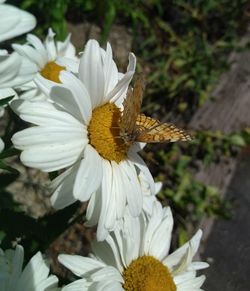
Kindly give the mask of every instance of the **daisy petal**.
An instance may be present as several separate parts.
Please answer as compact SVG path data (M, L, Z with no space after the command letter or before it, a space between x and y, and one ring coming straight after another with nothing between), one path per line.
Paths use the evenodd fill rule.
M187 252L191 252L190 253L189 257L192 258L196 252L198 248L202 234L202 232L203 231L199 230L197 232L190 241L186 243L181 247L167 257L163 262L170 270L174 270L176 266L178 266L181 262L186 255L187 257ZM186 264L187 266L187 261Z
M90 290L89 288L91 284L92 286L92 282L90 283L88 282L84 279L80 279L78 280L77 280L71 283L66 286L65 286L60 290L63 291L86 291Z
M84 157L81 162L77 173L75 182L73 190L73 194L75 198L79 199L81 201L87 201L90 197L90 195L98 189L101 183L102 177L102 159L93 147L87 144L84 151Z
M32 34L28 34L27 36L27 40L38 52L42 57L45 60L47 60L47 53L44 46L39 38Z
M92 108L95 108L101 105L103 101L104 91L104 77L102 60L100 48L98 42L94 40L91 40L86 44L84 52L80 60L79 73L79 77L80 79L86 87L88 91L90 96L91 96Z
M206 277L203 274L202 276L196 277L189 280L181 283L177 285L177 291L199 291L201 286L202 286L204 282Z
M88 124L91 118L91 103L89 94L82 82L72 74L70 72L62 71L60 74L60 79L66 88L67 88L71 91L71 95L69 96L68 97L67 106L71 101L72 103L72 98L69 98L72 96L74 101L77 105L78 106L78 110L80 110L84 124ZM58 98L53 100L59 103L60 105L60 96L58 96ZM64 101L67 97L65 95ZM67 108L69 107L64 106Z
M75 60L68 57L57 57L56 62L59 65L63 67L66 67L67 71L73 72L73 73L77 74L78 72L79 64L79 60Z
M145 241L150 241L148 252L149 253L160 260L162 260L168 253L170 247L171 239L170 240L173 227L173 219L172 214L170 208L167 208L167 213L164 218L163 220L163 217L162 212L163 212L159 202L155 202L154 205L152 216L148 225L147 231L145 235L147 237L149 232L151 232L151 238L149 239L145 239ZM163 244L159 244L159 241L165 241L165 243ZM160 206L160 207L157 207L157 205Z
M10 39L27 32L31 30L35 27L36 23L36 20L34 16L29 13L11 5L3 4L1 5L0 6L0 20L1 18L0 25L0 42Z
M108 43L107 44L106 52L104 52L103 63L103 68L104 72L105 82L104 94L105 98L103 102L106 103L108 100L106 97L110 91L114 88L118 81L118 70L116 65L114 61L113 61L111 45Z
M105 223L106 219L109 214L109 210L108 208L111 190L112 188L112 182L110 178L111 176L112 178L112 168L110 164L107 160L103 160L103 175L101 187L101 203L102 203L97 230L97 239L100 241L104 240L107 236L108 235L108 231L105 227Z
M14 276L12 278L12 282L14 282L10 284L12 284L16 282L22 271L22 267L24 258L24 250L22 246L21 245L17 245L15 250L14 253L13 264L12 262L13 268L13 272Z
M120 163L120 165L123 175L124 184L124 189L126 194L128 206L130 211L131 215L135 217L139 215L142 209L142 194L140 184L138 177L138 175L133 164L129 161L125 161Z
M48 55L48 61L54 61L56 58L57 54L54 38L55 34L51 28L49 28L47 37L46 37L45 41L45 45Z
M109 266L106 267L101 269L93 274L91 277L92 280L97 282L99 281L103 281L108 279L109 280L121 282L123 282L123 279L121 275L118 271L118 270L113 267Z
M110 102L115 103L119 107L121 106L126 95L128 87L132 79L135 72L136 60L136 58L134 54L130 53L129 58L129 63L127 71L124 75L119 81L116 85L114 89L111 91L109 93L106 98L106 100L110 100Z
M62 254L58 256L58 261L73 272L76 276L79 276L84 277L84 275L92 273L94 273L99 270L106 266L105 265L105 264L94 259L80 256L76 255L72 256L70 255Z
M151 193L155 193L155 184L152 176L147 166L141 157L136 153L132 151L129 151L128 154L129 160L134 164L142 171L145 176L146 181L147 180L150 187L150 189Z
M38 69L39 70L40 70L45 66L46 62L46 60L42 58L42 56L37 52L35 48L34 48L29 45L25 45L13 44L12 46L14 50L31 61L33 63L37 65Z
M73 187L78 169L80 164L80 162L78 162L72 167L65 171L53 180L50 186L51 190L52 190L53 194L51 197L51 203L55 209L62 209L72 204L76 201L76 199L73 195Z
M84 126L76 119L71 115L63 111L58 108L54 104L44 101L40 101L34 102L19 100L14 100L11 104L11 108L24 120L28 122L32 123L36 125L44 126L53 124L54 126L73 127L83 128L84 131Z
M22 273L22 274L19 280L19 284L27 287L27 290L32 289L34 282L38 282L43 280L47 278L49 273L49 269L47 265L44 262L42 256L40 252L37 253L37 254L32 257L32 258L26 266ZM33 280L31 280L31 277L33 277Z
M88 205L86 213L86 217L87 221L86 220L85 225L90 227L95 225L98 223L99 217L101 210L102 205L101 198L102 196L100 192L100 187L96 192L92 194L88 203Z

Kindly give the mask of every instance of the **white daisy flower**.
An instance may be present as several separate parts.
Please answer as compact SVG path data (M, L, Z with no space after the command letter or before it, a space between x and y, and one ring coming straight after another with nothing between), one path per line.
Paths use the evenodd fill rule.
M2 4L6 1L4 0L0 0L0 42L10 39L27 32L31 30L35 27L36 23L36 20L34 16L27 12L11 5L6 4Z
M14 90L24 84L31 81L33 79L36 72L35 67L28 61L24 58L15 52L8 54L6 51L5 55L3 52L0 56L0 92L1 96L5 96L5 98L11 89L12 91L12 95L16 94Z
M3 291L50 291L59 290L56 288L58 280L57 277L53 275L49 275L49 269L44 261L42 256L40 252L33 256L23 270L24 251L22 246L17 245L15 250L9 249L4 252L1 248L0 251L0 290Z
M36 24L36 20L34 16L27 12L17 8L11 5L3 4L6 1L0 0L0 42L7 40L27 32L34 28ZM11 88L14 84L20 84L20 78L17 76L21 67L21 57L17 53L13 53L9 55L6 50L0 50L0 99L2 99L11 96L15 96L16 92ZM0 153L4 148L4 142L0 137ZM4 113L4 107L0 107L0 117L2 117ZM23 82L25 82L30 79L21 78Z
M11 5L3 4L6 1L0 0L0 42L10 39L14 37L22 34L29 31L34 28L36 24L36 20L34 16L29 13ZM16 94L14 90L10 87L26 82L30 79L25 77L21 80L17 76L19 72L21 66L22 58L16 53L8 54L7 50L0 50L0 97L3 98Z
M160 203L155 202L151 216L141 214L138 218L134 218L127 212L120 224L115 231L109 234L105 241L101 242L94 242L92 246L93 252L90 257L84 257L76 255L71 255L61 254L58 258L59 262L69 269L77 276L82 278L62 288L63 291L97 290L114 291L146 290L151 291L199 291L205 279L204 275L197 277L196 271L208 267L208 264L204 262L192 262L194 255L197 251L202 233L200 229L192 239L172 253L169 254L173 224L172 214L170 208L162 208Z
M142 189L143 196L143 211L147 213L149 215L151 215L153 210L153 206L155 201L158 201L156 197L156 196L160 191L162 187L162 182L156 182L154 183L155 187L155 191L153 194L151 191L150 186L147 180L147 177L141 171L138 177L139 178Z
M69 72L60 71L60 80L62 84L49 88L47 83L41 76L37 81L38 86L47 94L54 103L44 102L34 103L26 101L13 102L13 108L23 120L33 123L38 126L29 128L15 134L12 139L14 146L22 151L21 160L25 165L49 172L69 168L52 182L53 195L51 199L53 206L59 209L69 205L77 200L84 201L90 200L87 211L87 218L98 225L97 235L100 240L105 238L107 231L113 229L116 221L123 216L126 204L128 205L131 215L138 216L142 209L143 197L141 186L138 177L139 171L143 172L150 186L152 194L154 191L154 181L146 165L136 152L141 147L135 144L129 148L119 136L119 125L122 103L135 70L136 59L132 52L129 56L129 65L125 74L118 73L118 69L112 58L112 47L108 44L105 52L95 40L90 40L87 44L80 60L79 73L79 79Z
M22 72L21 74L33 72L33 74L28 83L21 87L22 90L26 90L26 93L22 94L21 98L32 100L34 96L39 97L34 100L40 100L46 98L37 87L33 81L38 72L39 73L48 80L59 83L59 75L60 71L65 70L69 70L73 72L77 72L79 65L79 60L76 56L76 51L74 46L70 41L70 35L66 38L64 42L56 41L54 40L55 34L50 28L48 34L43 44L39 38L32 34L27 34L27 42L29 43L23 45L15 44L12 45L13 49L21 56L25 59L26 63L26 67L22 68Z

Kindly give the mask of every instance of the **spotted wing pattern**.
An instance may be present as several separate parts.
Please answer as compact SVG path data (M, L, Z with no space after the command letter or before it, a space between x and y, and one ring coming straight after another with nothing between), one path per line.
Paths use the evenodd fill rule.
M162 123L158 120L148 117L143 114L139 114L137 118L135 127L134 132L134 141L149 143L171 142L180 141L187 141L192 139L192 137L187 133L183 130L178 128L172 124L168 123Z
M168 123L162 123L158 120L146 116L140 113L144 87L145 87L145 81L141 78L136 81L135 85L133 90L130 88L125 99L123 103L124 108L123 113L121 117L120 124L120 136L126 143L130 144L134 142L157 143L164 142L187 141L193 139L189 134L173 125Z

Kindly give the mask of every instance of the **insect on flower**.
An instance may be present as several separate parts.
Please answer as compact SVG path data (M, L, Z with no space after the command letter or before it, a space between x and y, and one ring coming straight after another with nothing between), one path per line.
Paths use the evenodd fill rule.
M156 119L140 114L141 107L144 88L145 87L144 82L141 78L136 81L133 91L131 88L128 91L127 96L123 103L124 109L120 121L120 135L126 144L132 144L133 142L156 143L168 142L183 141L187 141L192 140L192 136L183 130L178 128L174 125L169 123L163 123Z

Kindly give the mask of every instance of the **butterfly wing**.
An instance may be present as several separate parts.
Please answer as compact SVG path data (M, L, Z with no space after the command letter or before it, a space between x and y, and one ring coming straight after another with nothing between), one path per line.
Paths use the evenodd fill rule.
M126 98L125 98L123 103L124 109L121 117L120 124L120 132L121 136L126 137L124 136L131 137L132 137L135 127L137 118L140 112L143 94L144 87L144 83L142 79L143 78L141 78L136 81L133 91L130 87L128 91Z
M169 142L182 141L187 141L192 139L192 137L187 133L184 130L180 129L173 125L169 123L162 123L158 120L148 117L143 114L139 114L136 121L135 136L135 141L149 143Z

